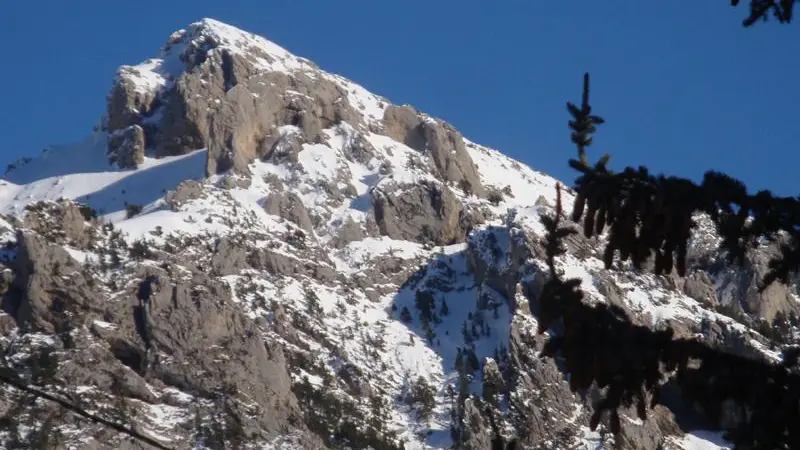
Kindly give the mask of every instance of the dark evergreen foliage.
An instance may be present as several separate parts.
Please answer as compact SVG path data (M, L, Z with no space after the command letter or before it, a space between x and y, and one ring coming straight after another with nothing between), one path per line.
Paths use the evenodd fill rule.
M563 239L578 230L562 227L561 189L558 185L555 216L541 218L547 232L545 247L550 278L540 294L539 332L554 331L542 352L543 356L561 356L572 390L584 392L594 385L607 390L604 397L595 406L590 425L594 431L604 413L608 413L610 430L615 434L620 432L619 408L635 406L639 417L644 420L648 405L653 408L659 401L661 388L668 375L674 376L685 402L699 407L713 425L720 426L724 402L731 399L748 414L726 433L738 449L768 450L800 448L800 375L788 371L796 358L787 358L784 366L725 353L694 340L674 339L672 329L654 331L647 327L633 325L622 309L604 304L591 306L584 302L579 279L562 280L555 267L555 257L564 253ZM723 240L720 246L727 251L731 262L742 262L746 249L762 237L775 240L781 232L789 236L781 257L771 262L769 272L761 287L777 280L785 280L800 267L800 248L797 244L800 231L800 199L775 197L766 190L749 196L742 183L719 173L709 172L701 186L677 177L651 176L645 167L614 173L607 169L608 155L592 166L588 163L585 150L592 142L592 134L603 119L593 114L589 102L589 75L585 74L582 107L569 103L571 137L578 149L579 158L569 163L582 173L576 183L576 200L572 218L577 221L583 218L583 232L588 238L609 228L609 241L605 253L606 268L610 268L615 253L641 267L646 258L655 252L657 274L671 272L675 266L679 274L684 275L688 240L695 225L691 216L696 212L706 212L712 217Z
M404 306L400 314L400 320L405 323L411 323L413 319L411 314L407 307Z
M710 216L723 240L721 248L726 250L730 262L741 263L748 248L756 246L762 237L771 240L785 238L781 246L781 256L770 262L770 271L762 282L762 290L776 280L787 281L800 265L800 198L776 196L766 189L750 195L742 182L719 172L708 171L699 185L685 178L651 174L646 167L628 167L618 174L607 168L610 157L607 153L594 164L589 163L585 149L592 144L592 134L604 119L592 113L589 103L589 79L586 73L581 108L568 101L567 106L573 118L568 124L572 130L571 140L578 147L578 159L569 159L569 165L581 173L576 182L577 197L572 214L573 221L583 220L583 234L588 237L610 230L609 241L604 252L605 268L610 268L617 252L623 261L629 259L640 269L648 257L655 254L655 274L670 273L674 267L681 276L685 274L687 245L694 223L691 216L702 211ZM772 13L781 24L791 22L794 0L751 0L749 17L743 23L749 26ZM739 0L733 0L732 5L737 7Z
M635 406L641 419L646 419L646 410L659 402L660 390L668 374L673 374L686 403L699 405L711 424L720 425L723 401L730 399L750 411L750 418L729 431L729 438L740 448L770 450L800 448L800 395L800 375L790 373L788 367L728 354L694 340L674 339L672 329L654 331L647 327L633 325L620 307L603 305L591 306L584 302L579 279L561 280L553 263L554 256L564 252L560 241L574 230L561 227L561 197L559 188L555 216L542 218L548 232L546 244L550 277L540 296L539 332L558 329L563 330L548 341L542 352L543 356L561 356L572 390L585 392L593 385L607 389L606 395L595 407L590 426L595 430L604 412L608 413L611 432L620 433L619 407Z
M799 0L751 0L750 5L750 15L742 22L745 27L753 25L757 20L766 20L771 11L775 19L782 23L787 23L791 22L793 13L793 6ZM731 0L732 6L738 6L740 0Z
M127 203L126 201L125 206L126 214L126 218L129 219L140 214L143 210L143 206L142 205Z
M592 115L588 100L589 83L587 73L584 80L584 97L581 109L568 101L568 109L574 118L569 125L573 129L572 140L578 146L579 160L570 159L569 164L581 173L576 182L576 199L572 215L574 222L583 219L583 234L588 238L609 229L609 241L604 252L605 268L611 268L616 252L624 260L630 259L638 270L651 254L655 254L655 274L670 273L674 266L681 277L685 274L688 241L696 224L691 217L696 213L708 213L722 239L721 248L725 250L730 263L742 263L748 248L755 248L762 237L769 240L786 239L781 246L781 255L769 262L770 270L760 286L762 290L776 280L787 282L800 265L800 197L776 197L769 191L763 190L749 195L743 183L719 172L708 171L701 185L680 177L653 176L644 166L637 169L629 167L616 174L606 167L610 158L607 154L592 166L588 162L584 148L591 144L591 133L595 131L594 124L604 123L601 118Z

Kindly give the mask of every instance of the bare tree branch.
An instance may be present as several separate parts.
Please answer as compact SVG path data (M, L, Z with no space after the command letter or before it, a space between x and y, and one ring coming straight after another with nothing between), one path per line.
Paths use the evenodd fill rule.
M46 392L36 387L24 384L7 368L0 368L0 382L10 385L22 391L58 404L64 408L74 413L84 417L96 423L98 423L128 435L133 438L146 443L160 450L174 450L155 440L121 424L113 422L93 414L67 401Z

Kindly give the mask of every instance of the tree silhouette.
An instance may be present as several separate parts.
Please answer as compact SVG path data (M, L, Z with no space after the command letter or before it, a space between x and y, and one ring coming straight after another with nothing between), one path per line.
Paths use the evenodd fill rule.
M572 391L585 391L594 385L607 390L591 416L590 427L594 430L607 412L613 434L621 431L619 408L635 406L639 417L645 420L647 408L659 404L661 389L669 376L675 380L685 403L697 405L713 426L720 426L724 402L731 401L748 413L725 433L738 449L767 450L800 448L800 375L789 370L796 364L796 354L786 354L782 365L729 354L691 339L674 339L672 328L656 331L632 324L622 308L606 305L590 306L584 302L579 279L562 279L556 270L555 258L564 252L563 239L578 230L562 226L561 186L557 186L556 214L541 218L547 231L545 245L549 277L540 295L539 334L551 329L553 335L542 350L542 356L561 356ZM628 167L619 173L609 170L610 154L590 164L586 151L603 119L593 113L589 100L589 75L585 73L581 105L569 103L571 139L578 149L578 159L569 159L569 165L580 173L575 183L576 199L571 216L587 238L608 231L608 241L602 257L608 270L617 255L640 269L648 258L655 256L654 274L685 273L688 241L696 225L691 216L703 212L711 218L722 240L719 245L732 264L743 263L746 250L756 246L760 238L780 242L780 254L769 263L769 270L760 284L761 291L775 281L787 282L800 268L800 198L779 197L766 190L749 195L743 182L713 170L706 173L700 185L684 178L650 174L646 167ZM781 23L791 22L794 1L752 1L745 28L771 13Z
M750 5L750 14L743 22L744 27L749 27L759 20L767 20L770 12L772 12L775 19L782 23L788 23L792 21L793 11L794 4L799 0L751 0ZM731 0L732 7L738 6L740 2L739 0Z

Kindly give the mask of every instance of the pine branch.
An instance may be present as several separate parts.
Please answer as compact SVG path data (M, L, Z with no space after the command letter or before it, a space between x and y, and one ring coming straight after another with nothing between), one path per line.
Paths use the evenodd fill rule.
M603 415L608 414L611 432L618 434L621 430L619 408L635 406L639 417L645 421L648 403L651 408L659 403L661 388L667 376L673 375L687 404L698 405L714 426L720 426L723 404L730 399L747 412L746 417L727 432L737 449L766 450L800 448L800 374L790 372L797 359L787 352L782 365L732 355L692 339L674 339L672 328L653 332L649 327L633 325L622 308L603 304L592 306L584 303L579 279L562 280L556 270L555 257L563 252L562 239L574 231L561 226L562 206L560 185L556 185L557 197L555 215L541 218L546 230L546 261L551 274L540 295L539 333L555 329L540 356L562 356L572 392L597 387L606 389L606 393L596 406L590 421L591 430L596 429ZM784 280L800 266L800 207L796 198L775 197L766 190L749 196L743 183L718 172L708 172L701 186L682 178L650 175L646 168L627 168L617 175L607 169L608 155L591 167L585 155L596 121L590 120L589 76L585 75L581 109L568 102L568 108L574 119L570 123L579 158L569 164L582 173L577 182L575 207L572 216L576 222L584 216L583 231L586 236L602 233L607 226L611 229L604 259L608 268L616 251L639 267L654 250L656 254L656 273L670 272L676 263L679 274L684 274L688 239L695 225L690 216L698 211L708 213L716 225L732 261L742 261L748 248L755 245L759 237L777 240L781 234L790 238L781 247L782 257L770 262L770 270L761 287L777 280Z
M539 356L562 357L572 392L589 390L593 385L607 389L606 394L595 407L589 426L594 431L604 414L608 415L611 431L617 435L621 430L619 408L635 406L639 418L646 421L648 405L651 409L660 402L662 385L671 374L680 388L687 403L699 405L713 426L719 426L722 416L721 404L730 399L749 411L749 418L730 431L728 437L740 448L759 450L800 448L800 396L800 375L789 372L793 361L787 357L785 365L777 365L723 352L692 339L675 339L672 328L655 331L645 326L633 325L624 310L616 306L603 304L592 306L584 303L579 279L562 280L552 266L563 235L568 231L558 226L561 203L557 201L555 215L541 218L547 229L546 247L550 276L540 295L539 332L558 329L561 334L553 334Z
M568 164L582 174L575 181L576 198L571 217L576 222L583 218L583 233L588 238L610 229L609 240L604 253L605 267L610 268L617 252L623 261L630 259L638 270L651 255L655 255L654 274L670 273L675 267L680 276L685 276L688 242L696 225L692 218L695 213L705 213L712 219L722 240L720 248L726 251L730 263L742 264L749 249L756 247L760 239L776 240L782 237L788 240L780 248L780 254L769 262L769 271L759 285L760 292L776 281L787 283L800 267L800 198L776 196L766 189L750 195L742 182L719 172L707 171L700 185L686 178L651 175L645 167L628 167L618 174L605 167L610 157L606 154L592 167L588 162L585 150L586 143L591 143L596 121L590 116L591 108L588 103L588 73L584 78L583 106L579 109L569 102L570 112L575 119L569 122L574 131L571 138L578 148L578 160L570 159Z
M768 14L771 10L775 18L780 23L790 23L793 17L793 9L794 5L797 0L780 0L776 2L775 0L751 0L750 5L750 14L743 22L744 27L750 27L759 20L766 21L768 17ZM735 7L739 5L739 0L731 0L731 4Z
M83 409L67 401L46 392L36 387L28 385L18 380L16 376L7 368L0 368L0 382L10 385L22 391L58 404L62 407L74 413L84 417L94 422L116 430L129 436L161 450L173 450L159 442L132 429L123 425L108 420L90 413Z

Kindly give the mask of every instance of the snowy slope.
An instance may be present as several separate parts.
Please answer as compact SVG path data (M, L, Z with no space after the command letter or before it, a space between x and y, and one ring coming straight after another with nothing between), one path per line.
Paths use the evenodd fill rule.
M274 323L276 311L263 299L276 299L289 317L303 318L303 346L288 340L269 326L263 331L293 352L312 355L318 366L293 371L293 380L335 392L368 409L363 400L327 378L346 365L357 367L375 394L387 404L387 429L395 431L408 450L450 448L453 399L448 393L458 382L457 360L470 339L479 362L507 351L512 322L535 329L535 317L511 310L502 293L476 282L469 260L481 244L491 239L500 254L476 252L489 265L505 271L509 258L509 229L517 229L531 239L541 238L544 231L538 219L554 205L556 180L494 150L464 140L484 186L511 193L495 204L452 189L460 202L490 211L485 223L473 230L469 243L437 247L381 236L368 236L338 248L328 245L344 224L350 221L367 226L371 206L370 193L377 188L399 188L425 181L443 183L429 170L431 157L377 132L364 132L363 137L379 152L372 160L360 162L346 156L355 128L344 122L325 130L325 142L303 145L296 164L255 161L250 165L251 181L248 187L225 186L229 174L203 178L207 150L200 148L186 155L147 160L136 170L119 170L106 163L106 134L100 131L73 145L54 148L6 172L0 185L0 213L23 218L27 205L66 197L93 207L104 220L111 221L129 243L144 239L157 249L176 239L198 238L199 243L181 250L181 257L211 266L209 249L223 237L243 239L255 248L266 248L302 264L320 264L337 274L324 281L306 276L280 276L248 269L221 278L230 285L234 301L251 318ZM349 93L351 103L360 105L365 123L379 123L388 101L339 76L320 71L313 64L264 39L207 18L176 35L189 35L178 45L165 47L159 57L132 67L142 94L156 95L168 89L184 67L179 58L182 45L210 45L253 56L261 71L309 71L337 82ZM746 328L664 284L659 277L615 272L607 274L620 289L628 309L654 324L679 319L698 324L708 318ZM295 193L318 222L306 238L306 252L286 243L286 232L298 229L294 223L265 211L264 199L276 191ZM599 258L568 255L558 262L568 276L583 278L583 287L593 301L607 301L598 286L598 273L606 273ZM149 434L168 436L173 425L186 418L179 407L149 405ZM413 380L423 377L434 393L435 403L432 413L421 419L418 408L403 401ZM677 449L728 449L717 435L700 431L672 440ZM201 180L204 194L175 208L167 204L165 195L186 180ZM415 303L421 291L432 292L438 317L431 326L432 339ZM105 258L101 253L69 248L70 253L89 263ZM583 448L601 448L598 436L583 427ZM339 203L326 185L344 189L351 185L355 191ZM483 381L479 370L468 384L472 394L480 397ZM467 337L462 330L479 315L484 328ZM375 276L377 282L367 287L352 286L351 280ZM475 298L486 298L496 306L491 312L478 308ZM126 205L142 205L142 213L128 218ZM399 318L404 308L413 313L410 323ZM391 281L393 270L407 283ZM366 270L380 263L379 276ZM564 205L570 209L573 197L567 193ZM422 164L408 165L415 158ZM139 264L126 259L123 264Z

